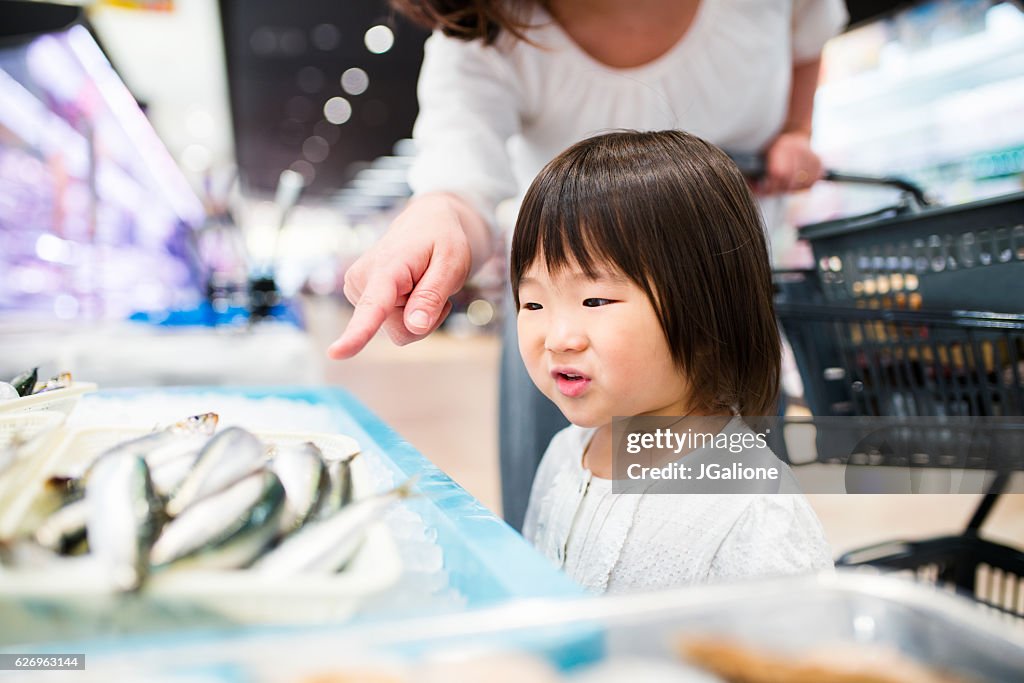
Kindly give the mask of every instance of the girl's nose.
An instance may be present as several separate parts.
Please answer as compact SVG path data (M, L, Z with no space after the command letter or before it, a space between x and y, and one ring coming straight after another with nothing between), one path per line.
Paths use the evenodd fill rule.
M545 349L552 352L563 352L580 351L586 348L588 342L586 333L579 324L567 317L555 318L548 330L545 340Z

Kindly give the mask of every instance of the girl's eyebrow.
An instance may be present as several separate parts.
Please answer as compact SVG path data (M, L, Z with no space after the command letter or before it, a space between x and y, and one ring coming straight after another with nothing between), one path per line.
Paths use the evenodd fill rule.
M584 271L575 269L570 272L572 276L584 278L597 282L612 284L626 284L630 282L629 278L618 271L605 270L601 269L594 271L593 276L587 275ZM539 280L531 276L522 276L519 280L519 287L539 284Z
M622 273L618 271L596 270L590 279L597 281L613 284L621 284L628 283L629 279Z

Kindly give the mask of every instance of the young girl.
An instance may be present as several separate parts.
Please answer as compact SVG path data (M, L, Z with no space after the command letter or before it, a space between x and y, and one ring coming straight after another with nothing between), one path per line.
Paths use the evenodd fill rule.
M750 577L808 572L832 567L831 554L819 522L802 494L629 494L612 492L612 416L708 416L730 433L751 431L738 416L775 415L781 347L773 312L771 274L759 212L738 169L724 153L699 138L679 131L612 133L586 139L563 152L543 169L525 194L512 243L511 277L518 310L519 348L532 380L573 424L553 437L535 477L523 535L578 582L595 592L649 589ZM775 461L790 485L793 475L769 450L754 455Z

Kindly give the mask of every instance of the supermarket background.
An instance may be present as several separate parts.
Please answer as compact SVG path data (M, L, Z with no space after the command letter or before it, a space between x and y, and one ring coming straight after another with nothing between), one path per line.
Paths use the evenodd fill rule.
M339 386L368 409L367 417L388 428L491 511L500 512L497 454L498 305L505 276L500 258L489 264L459 296L443 331L403 349L379 337L353 361L329 362L324 352L351 314L340 289L345 269L382 233L410 193L404 175L415 149L409 137L416 113L415 82L425 34L376 1L98 0L83 6L4 1L0 43L0 377L10 377L37 364L43 376L66 370L105 389L143 388L156 405L164 387L289 387L292 394ZM917 183L941 204L952 205L1024 191L1024 10L1019 3L982 0L851 2L851 28L826 46L815 111L814 146L829 167L851 173L904 177ZM819 496L810 496L836 554L890 538L919 538L961 532L979 495ZM788 199L788 226L771 235L777 266L791 268L818 265L794 226L872 211L893 203L894 190L821 182L809 192ZM1003 495L985 525L986 538L1018 548L1024 545L1024 499ZM784 379L793 414L802 414L800 373L791 359Z

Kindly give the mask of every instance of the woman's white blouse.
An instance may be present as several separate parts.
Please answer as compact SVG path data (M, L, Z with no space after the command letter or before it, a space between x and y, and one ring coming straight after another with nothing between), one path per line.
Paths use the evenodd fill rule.
M598 478L582 467L582 453L594 431L571 426L556 434L545 454L534 482L522 533L535 547L586 589L595 593L635 591L750 578L806 573L832 569L831 551L820 523L803 494L635 494L613 493L611 480ZM777 459L783 470L785 487L796 486L790 471ZM736 420L726 429L746 429Z
M575 142L608 129L658 130L676 128L689 131L729 150L743 152L762 151L781 129L787 112L793 63L814 59L828 39L840 31L848 17L842 0L703 0L688 33L664 55L640 68L613 69L589 57L542 9L536 9L528 36L536 45L504 38L488 48L480 41L464 42L435 33L427 41L418 87L420 111L414 130L418 153L409 177L413 192L454 191L471 201L491 220L496 203L520 195L547 161Z

